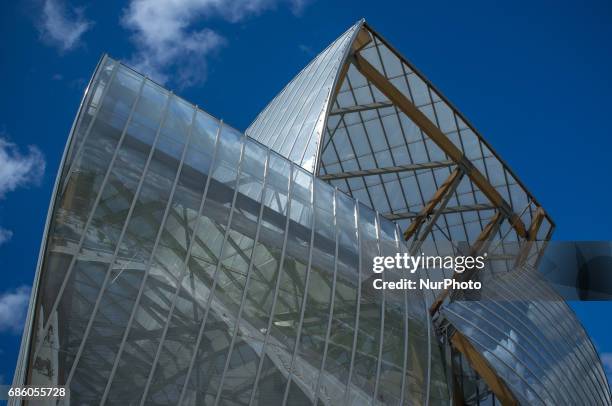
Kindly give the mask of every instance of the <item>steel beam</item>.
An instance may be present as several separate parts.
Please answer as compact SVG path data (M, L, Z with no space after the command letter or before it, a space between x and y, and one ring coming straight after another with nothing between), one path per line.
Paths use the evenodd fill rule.
M331 333L332 323L334 315L334 309L336 290L338 263L338 245L339 237L337 219L337 199L338 189L334 188L332 204L333 210L334 247L334 262L330 300L326 331L324 341L324 347L318 377L314 393L315 405L318 400L320 395L321 382L321 378L324 374L326 361L329 348L329 344Z
M343 114L359 112L388 107L392 107L393 105L392 103L384 102L376 102L368 104L351 106L342 108L337 108L331 111L329 115L331 116L336 115L343 115ZM345 65L348 66L349 64Z
M278 271L276 278L273 295L272 303L266 328L261 350L261 354L253 384L249 405L256 403L255 399L265 359L266 355L267 346L270 339L271 330L279 294L280 283L284 270L284 266L287 244L287 239L289 232L289 228L291 220L291 203L293 198L294 178L294 166L291 164L288 181L287 203L285 210L286 216L286 220L284 228L283 239L281 254L278 265Z
M455 164L452 160L446 160L444 161L437 161L422 163L376 168L353 171L341 172L333 174L320 175L319 178L326 181L338 179L344 179L356 177L360 177L374 175L379 175L391 173L395 173L420 170L425 169L431 169L451 166Z
M442 214L448 214L465 212L469 211L473 211L494 210L496 207L488 204L477 204L473 205L464 205L447 207L439 211ZM399 212L397 213L387 213L383 215L386 218L393 221L397 220L414 218L420 216L422 212Z
M351 384L358 339L359 325L361 307L362 293L362 280L361 276L362 260L362 250L361 246L362 242L362 237L360 227L359 204L358 198L354 200L355 208L354 214L355 218L355 226L357 234L358 259L357 280L357 296L355 318L352 347L347 380L344 397L344 404L346 405L350 404L350 396Z

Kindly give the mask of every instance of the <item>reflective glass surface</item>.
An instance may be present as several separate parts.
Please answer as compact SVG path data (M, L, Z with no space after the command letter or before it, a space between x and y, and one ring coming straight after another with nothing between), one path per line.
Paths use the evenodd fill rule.
M370 267L372 256L381 254L381 241L403 248L396 225L269 148L231 128L106 56L96 73L82 107L68 150L75 151L65 163L45 249L31 328L32 339L24 369L28 385L67 385L71 391L64 404L340 404L424 404L432 363L443 367L441 358L425 359L431 351L431 330L422 295L372 293Z

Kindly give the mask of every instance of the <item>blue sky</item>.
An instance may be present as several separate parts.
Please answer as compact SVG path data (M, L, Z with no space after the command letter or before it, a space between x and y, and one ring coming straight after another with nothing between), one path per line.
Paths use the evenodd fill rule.
M64 144L84 88L101 54L107 52L152 75L183 97L238 128L244 129L268 101L318 52L362 16L429 77L452 102L457 105L515 171L556 221L555 240L611 240L612 228L610 175L612 140L610 98L612 91L612 5L609 1L419 2L292 0L174 0L172 7L155 0L65 2L58 0L17 0L0 4L0 195L0 380L10 382L19 346L21 323L33 275L49 199ZM572 306L593 338L612 376L612 325L608 322L612 303L574 303Z

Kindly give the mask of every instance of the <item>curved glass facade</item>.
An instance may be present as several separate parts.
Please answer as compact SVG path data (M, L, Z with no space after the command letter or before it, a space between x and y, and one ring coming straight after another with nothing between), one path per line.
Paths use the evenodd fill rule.
M455 301L443 307L442 312L452 325L471 340L474 345L502 377L522 404L609 404L610 398L607 381L596 351L574 314L558 295L536 274L528 272L514 272L498 276L484 284L483 297L495 295L495 299L484 298L477 301Z
M14 383L42 386L66 385L71 391L62 404L162 404L205 405L337 404L442 405L455 401L471 405L508 399L525 404L611 404L609 388L593 346L570 309L549 289L512 270L534 266L555 225L544 210L463 116L419 73L362 20L339 37L295 77L242 134L113 59L103 57L89 85L70 134L53 195ZM461 241L475 254L487 250L491 256L490 289L504 293L494 300L465 301L448 292L372 289L372 279L382 277L391 282L406 275L387 271L381 276L372 273L373 256L420 252L425 242L434 254L456 254L462 250ZM453 346L453 334L470 345ZM479 356L485 368L472 362Z
M322 404L370 404L376 399L384 404L419 403L449 399L440 353L434 341L422 296L374 292L369 281L372 256L379 255L379 241L400 247L400 232L396 225L269 149L214 118L111 59L105 57L87 94L62 170L43 261L30 334L33 338L27 359L23 359L27 384L67 385L71 391L69 402L76 404L214 404L303 404L319 399ZM431 379L431 394L424 391Z

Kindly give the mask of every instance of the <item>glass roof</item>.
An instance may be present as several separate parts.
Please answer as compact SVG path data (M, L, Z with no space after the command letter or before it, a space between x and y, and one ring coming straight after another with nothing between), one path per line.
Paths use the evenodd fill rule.
M457 110L407 61L362 20L343 34L303 69L258 116L246 133L326 180L346 193L398 223L405 230L457 166L457 161L451 157L357 68L353 57L357 54L366 61L435 125L462 154L465 161L489 183L493 192L499 194L511 212L516 214L527 228L531 224L539 204L486 142ZM434 241L461 241L474 242L499 209L474 182L472 176L463 176L434 226L428 238ZM509 222L504 222L497 232L498 240L519 241L519 235ZM555 226L547 214L537 233L537 240L548 240ZM388 170L400 166L403 170Z

